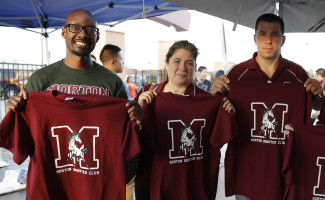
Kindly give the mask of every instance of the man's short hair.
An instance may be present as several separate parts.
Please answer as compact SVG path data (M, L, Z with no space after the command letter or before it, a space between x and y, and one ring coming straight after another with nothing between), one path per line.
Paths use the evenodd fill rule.
M198 72L202 72L203 70L207 70L207 68L203 66L201 66L198 68Z
M280 24L282 35L283 35L285 30L284 27L284 23L282 18L274 14L270 13L265 13L267 14L264 14L257 18L255 25L255 33L257 32L259 23L263 21L271 23L276 22L278 22Z
M103 64L108 61L114 58L121 50L122 49L118 47L118 46L110 44L106 44L108 45L105 45L102 49L100 53L100 59Z
M324 79L325 75L325 69L321 68L320 68L316 70L316 74L319 75L321 75Z

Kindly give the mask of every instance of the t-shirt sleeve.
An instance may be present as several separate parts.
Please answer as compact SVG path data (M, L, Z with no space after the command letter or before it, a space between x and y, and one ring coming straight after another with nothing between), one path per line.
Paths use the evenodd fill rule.
M238 130L234 112L232 112L228 113L223 107L223 101L221 101L216 119L215 124L213 128L212 134L210 138L210 142L213 146L217 148L221 148L225 143L227 143L237 135L238 135Z
M33 142L31 135L30 130L27 124L25 114L24 112L15 112L11 111L7 113L7 114L0 124L0 146L12 152L13 154L13 161L18 164L23 163L26 158L32 153L34 147Z
M122 151L122 155L129 161L133 158L137 156L140 152L141 150L139 136L138 138L137 126L136 122L132 121L128 121L125 135L123 142Z
M115 97L124 98L124 99L128 99L128 98L125 87L121 79L118 80L117 78L117 91Z
M25 88L29 93L32 92L40 92L46 90L46 87L44 90L44 86L46 82L46 80L42 80L41 72L37 71L33 73L29 78Z

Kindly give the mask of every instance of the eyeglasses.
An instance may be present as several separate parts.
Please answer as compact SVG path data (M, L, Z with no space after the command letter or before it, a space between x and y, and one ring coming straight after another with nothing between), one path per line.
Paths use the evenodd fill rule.
M91 26L83 26L75 24L67 24L64 26L65 28L69 27L69 31L73 33L79 33L84 29L87 34L90 35L97 35L97 34L99 30L98 28Z

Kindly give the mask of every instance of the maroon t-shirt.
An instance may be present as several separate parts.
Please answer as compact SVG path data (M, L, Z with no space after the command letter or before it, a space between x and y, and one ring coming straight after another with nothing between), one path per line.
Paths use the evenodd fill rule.
M143 140L145 150L152 151L153 155L151 165L150 198L156 200L163 199L167 200L192 199L208 200L215 199L217 185L220 155L220 149L222 145L230 141L235 135L237 131L232 131L236 126L233 113L229 114L222 108L222 97L217 97L202 95L191 96L175 95L168 93L160 93L155 98L154 102L150 104L145 104L144 109L145 113L144 120Z
M225 164L226 188L226 196L230 196L235 194L242 195L252 200L277 200L282 199L285 186L284 183L284 178L281 173L283 162L284 147L286 142L285 137L283 133L285 125L291 123L308 123L311 109L311 96L307 97L303 84L297 83L292 84L274 83L261 83L242 81L231 81L230 86L229 97L236 109L236 120L238 124L239 134L236 138L229 143L226 155Z
M284 169L284 173L287 177L286 186L286 200L320 200L325 199L325 150L324 146L325 142L325 126L297 125L293 125L294 130L289 137L285 156Z
M152 154L144 149L141 153L141 157L139 165L139 167L135 180L136 185L145 189L149 190L150 184L150 175L149 171L151 170L151 164ZM192 83L193 84L189 84L184 93L184 95L188 96L205 95L211 96L211 94L203 90L196 86L196 84ZM168 80L156 85L155 86L153 90L154 91L158 93L162 93L165 86L168 82ZM139 100L138 99L142 92L147 91L148 91L151 85L152 84L146 84L140 91L135 100Z
M16 163L21 164L30 155L30 160L27 178L27 190L26 199L90 199L125 199L125 184L125 159L129 160L137 155L140 150L139 140L136 130L136 124L129 121L126 105L127 100L113 97L96 95L71 95L55 91L51 92L30 93L28 102L24 112L9 112L1 122L0 131L0 146L10 150L13 154L13 158Z

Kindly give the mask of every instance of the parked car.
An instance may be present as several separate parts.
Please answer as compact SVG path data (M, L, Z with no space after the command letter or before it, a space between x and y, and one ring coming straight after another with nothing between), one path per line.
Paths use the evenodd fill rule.
M19 93L21 88L25 86L30 76L35 70L25 70L7 69L0 69L0 92L2 96L6 99L8 99L15 94Z

